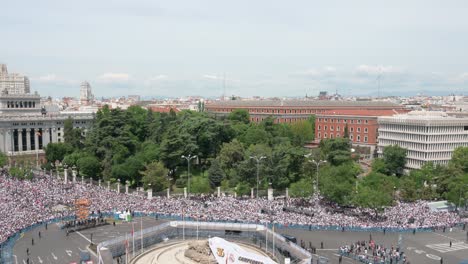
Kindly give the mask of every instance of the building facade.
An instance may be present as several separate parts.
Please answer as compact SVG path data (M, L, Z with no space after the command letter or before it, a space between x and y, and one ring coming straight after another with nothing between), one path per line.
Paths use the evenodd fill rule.
M83 105L87 105L92 104L94 100L94 96L92 93L91 84L90 86L89 82L85 81L86 82L81 83L80 88L80 103Z
M451 158L454 150L458 147L468 147L468 118L461 118L448 115L442 112L432 112L416 111L403 115L399 115L388 117L378 117L379 128L378 145L378 154L382 157L384 146L397 145L407 150L407 156L406 169L418 169L428 162L433 162L436 164L447 165Z
M399 105L388 102L362 101L335 101L313 100L232 100L228 101L218 101L205 104L205 110L216 115L227 115L231 112L238 109L243 109L249 111L251 122L260 122L269 117L275 118L275 123L293 123L302 120L306 120L312 115L344 110L371 110L375 111L386 110L405 110L404 106Z
M1 64L0 67L0 91L8 91L9 94L29 94L30 92L30 83L28 77L15 73L13 73L9 74L7 68L6 64Z

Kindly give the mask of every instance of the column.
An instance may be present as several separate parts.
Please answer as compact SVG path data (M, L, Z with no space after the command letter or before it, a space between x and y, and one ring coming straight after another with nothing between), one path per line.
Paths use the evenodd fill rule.
M128 194L129 190L129 182L127 179L125 186L125 193Z
M219 185L217 188L217 196L220 197L221 195L221 191Z
M120 193L120 179L117 184L117 193Z
M167 188L167 198L170 198L170 188Z
M34 134L35 150L38 151L39 149L39 139L38 134L39 130L37 129L34 130Z
M32 129L28 128L26 130L26 149L27 151L31 150L31 135L30 137L31 130Z
M289 190L290 189L286 188L285 198L288 199L289 199Z
M109 192L110 190L110 181L107 181L107 188Z
M270 186L270 188L268 188L268 201L273 201L273 190Z
M76 178L77 174L76 170L72 170L73 183L76 183Z
M251 188L251 199L255 198L254 197L254 188Z
M54 127L51 129L52 137L52 143L54 143L58 142L57 133L57 129L58 128Z
M5 137L6 131L3 129L1 129L0 132L0 151L4 152L2 153L7 153L5 143Z
M68 182L68 170L65 166L64 173L64 181L66 185Z
M43 128L42 131L42 138L43 148L49 143L50 139L50 128Z
M81 179L81 184L84 185L84 176L82 174Z
M101 187L101 179L99 179L98 182L98 186Z
M5 153L9 152L9 151L13 152L14 151L14 147L13 132L15 130L9 129L8 129L5 134Z
M22 129L18 129L18 150L19 152L23 151L23 147L22 134Z
M187 198L187 187L184 187L184 197Z
M152 191L153 193L152 189L148 189L147 198L147 199L151 200L152 198Z

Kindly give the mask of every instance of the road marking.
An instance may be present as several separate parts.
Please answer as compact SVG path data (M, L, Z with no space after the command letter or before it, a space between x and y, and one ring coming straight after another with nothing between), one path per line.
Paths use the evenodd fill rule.
M15 263L18 264L17 257L18 256L14 255L13 256L15 259Z
M445 253L453 251L468 249L468 244L467 244L463 242L460 242L456 243L452 243L452 244L451 248L449 243L433 244L426 245L426 247L427 247L442 253Z
M426 254L427 257L435 260L440 260L441 258L441 257L431 254Z
M72 256L72 251L70 250L65 250L67 255L70 257Z
M39 263L43 263L42 258L41 260L40 256L38 256Z
M56 255L52 252L53 253L51 253L54 260L57 260L58 259Z
M26 264L26 262L23 258L23 264Z
M449 239L450 240L452 240L454 242L462 242L462 241L448 236L434 232L432 233Z
M81 252L85 252L86 251L82 249L78 247L78 248Z
M81 233L77 231L74 232L76 233L82 237L90 243L91 243L91 240L90 240L85 236Z

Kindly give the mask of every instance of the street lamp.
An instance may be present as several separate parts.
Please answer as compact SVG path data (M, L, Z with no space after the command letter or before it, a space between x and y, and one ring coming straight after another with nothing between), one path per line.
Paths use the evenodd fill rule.
M312 163L316 165L316 182L315 187L317 191L318 194L319 192L319 166L322 164L324 164L328 162L325 160L319 160L317 161L314 159L311 160L309 159L311 155L310 153L303 156L306 157L308 162Z
M188 172L188 196L190 196L190 164L191 160L197 158L197 155L193 155L193 157L190 153L188 156L183 155L180 157L187 160Z
M257 176L256 193L256 197L258 200L259 196L259 192L258 194L259 188L259 167L261 160L266 159L266 157L264 156L259 156L261 157L255 156L250 156L250 159L254 159L256 161L257 165L256 178Z

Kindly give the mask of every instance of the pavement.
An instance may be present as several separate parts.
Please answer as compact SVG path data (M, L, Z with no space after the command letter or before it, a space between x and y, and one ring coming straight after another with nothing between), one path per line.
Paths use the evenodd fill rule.
M94 244L131 233L132 223L118 222L114 228L112 224L71 233L67 236L65 230L60 230L57 224L50 224L47 231L44 227L39 227L24 234L16 243L14 249L14 264L26 264L29 257L29 263L42 264L59 264L79 263L81 251L87 250L92 238ZM446 232L438 231L412 234L408 233L401 234L403 249L411 263L440 264L440 258L443 258L443 263L457 264L464 260L468 259L467 231L455 228L451 232L447 228ZM317 249L317 254L327 257L331 263L338 263L338 247L364 240L368 241L370 237L378 244L382 244L386 246L397 246L400 234L398 233L366 232L314 231L299 229L278 229L277 232L296 237L299 245L302 239L308 247L311 242ZM145 216L142 220L143 224L143 229L160 224L167 220L157 220ZM140 218L134 218L135 231L140 231ZM344 257L343 264L352 264L358 262ZM319 248L322 241L324 245L324 249ZM93 263L97 263L96 258L92 257ZM41 231L41 238L37 235ZM25 252L29 249L29 255ZM31 244L34 238L34 245ZM450 248L450 241L453 242Z
M66 231L59 228L57 224L49 224L47 230L42 226L28 232L23 235L16 243L13 250L14 260L14 264L26 264L29 257L29 263L38 264L67 264L75 262L79 264L81 251L87 251L87 248L90 244L92 235L92 242L96 244L113 238L130 234L132 229L132 223L121 222L117 222L115 228L110 220L110 225L101 226L77 232L73 232L66 236ZM166 222L163 220L156 220L153 218L145 217L142 219L143 229ZM140 230L140 217L134 218L135 233ZM93 263L97 263L97 258L92 256ZM39 232L41 232L41 238L39 238ZM32 245L32 239L34 239L34 245ZM29 255L26 253L29 248Z

